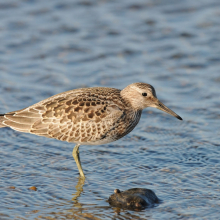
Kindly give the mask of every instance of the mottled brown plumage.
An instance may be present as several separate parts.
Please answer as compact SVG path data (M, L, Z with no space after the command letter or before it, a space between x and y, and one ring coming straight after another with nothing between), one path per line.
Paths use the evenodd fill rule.
M138 123L143 109L147 107L155 107L167 112L172 115L180 119L182 119L156 99L156 93L154 89L151 85L143 83L134 83L121 90L112 88L98 87L77 89L58 94L24 109L0 115L0 127L9 127L18 131L25 132L56 139L63 141L72 142L78 145L84 144L89 145L96 145L108 143L119 139L131 131ZM78 147L77 148L75 154L78 154ZM145 98L143 92L147 94ZM79 173L84 176L83 172ZM81 166L80 164L79 171Z
M136 115L140 116L141 112L139 109L137 112L132 111L131 106L120 97L120 90L107 88L93 88L89 89L85 88L86 89L79 89L59 94L36 104L25 109L5 114L2 124L18 131L32 133L37 135L55 138L59 140L83 144L98 144L107 143L111 141L116 140L123 136L129 132L127 128L131 123L138 122L138 120L134 121L133 118L136 118Z

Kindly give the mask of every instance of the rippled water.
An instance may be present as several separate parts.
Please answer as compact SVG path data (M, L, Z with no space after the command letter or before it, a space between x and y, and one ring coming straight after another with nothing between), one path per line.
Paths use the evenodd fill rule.
M166 0L123 0L119 1L97 0L47 0L0 0L0 112L2 113L23 108L57 93L80 87L104 86L122 89L130 83L142 81L152 84L156 89L158 98L184 119L180 121L158 110L149 108L144 110L140 123L134 131L119 141L100 146L80 146L80 152L82 164L87 177L85 182L79 179L76 165L72 157L72 144L18 132L5 128L0 130L0 219L218 219L220 212L220 172L220 133L219 129L220 87L220 4L219 0L182 1ZM140 212L121 210L110 207L106 200L116 187L122 190L135 187L151 188L163 202L157 206ZM37 186L37 191L29 190L30 186Z

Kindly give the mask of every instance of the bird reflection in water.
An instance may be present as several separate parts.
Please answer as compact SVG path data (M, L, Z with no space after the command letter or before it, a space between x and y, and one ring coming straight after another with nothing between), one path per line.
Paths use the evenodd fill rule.
M80 176L78 179L77 185L75 186L76 190L76 191L73 195L72 201L74 201L74 206L78 208L82 208L82 205L78 202L78 198L81 194L83 191L83 187L85 182L85 178Z

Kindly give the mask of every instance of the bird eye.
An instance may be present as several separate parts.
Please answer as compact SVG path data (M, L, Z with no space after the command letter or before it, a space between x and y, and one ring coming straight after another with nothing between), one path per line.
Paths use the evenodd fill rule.
M142 93L142 96L147 96L147 93Z

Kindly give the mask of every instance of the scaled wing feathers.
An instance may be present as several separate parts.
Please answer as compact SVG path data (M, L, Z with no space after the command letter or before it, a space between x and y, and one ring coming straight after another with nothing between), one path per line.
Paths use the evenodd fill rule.
M124 113L121 109L122 102L115 103L114 101L106 100L105 96L100 95L91 91L88 91L83 93L71 93L64 96L55 96L38 103L25 109L8 113L4 115L4 121L1 117L2 124L18 131L26 132L70 142L81 143L86 142L91 143L106 137L110 131L112 131L118 122L124 117Z

